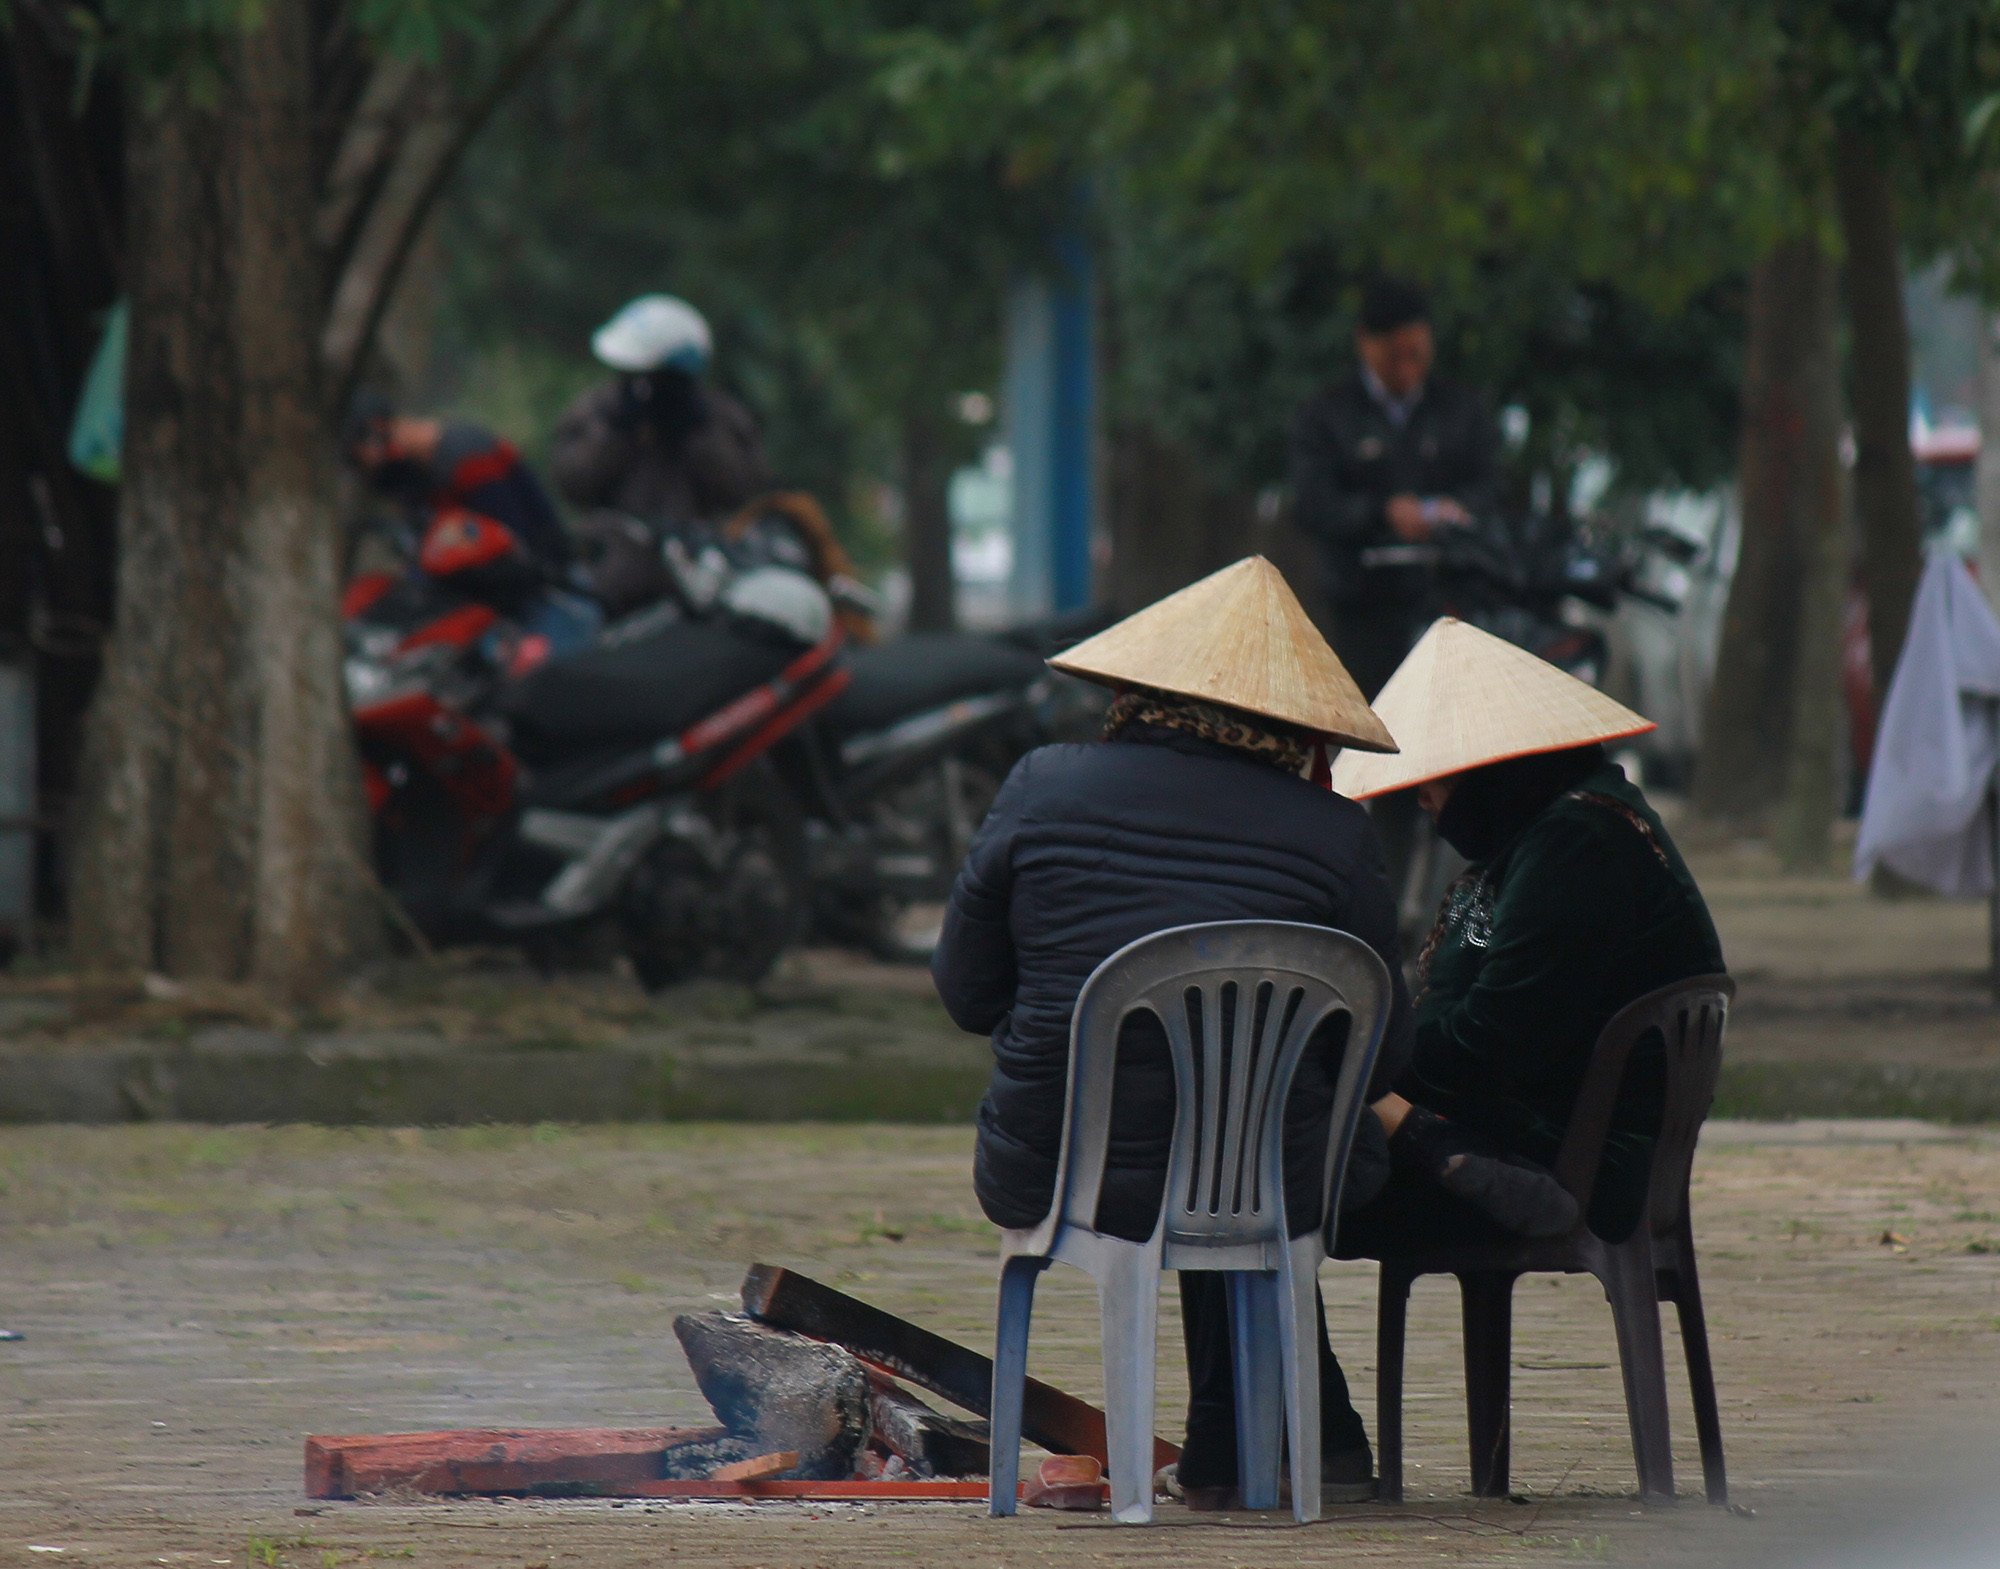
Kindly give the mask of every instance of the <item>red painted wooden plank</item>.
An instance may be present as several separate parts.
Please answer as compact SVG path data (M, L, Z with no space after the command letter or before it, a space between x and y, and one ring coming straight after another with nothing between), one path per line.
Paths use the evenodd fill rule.
M723 1438L724 1428L667 1429L467 1430L390 1435L314 1435L305 1442L305 1492L310 1498L344 1498L399 1489L432 1494L525 1492L537 1486L574 1484L596 1490L659 1480L666 1448Z
M748 1482L681 1481L663 1480L636 1484L605 1496L657 1498L699 1498L790 1499L826 1501L886 1499L986 1500L989 1489L985 1480L830 1481L774 1480Z

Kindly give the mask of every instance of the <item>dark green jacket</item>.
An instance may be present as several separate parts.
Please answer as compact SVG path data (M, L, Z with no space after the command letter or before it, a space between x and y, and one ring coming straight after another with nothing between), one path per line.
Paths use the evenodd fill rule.
M1596 1037L1618 1009L1659 986L1724 969L1719 941L1701 894L1655 813L1615 765L1606 764L1534 817L1512 840L1453 888L1417 1005L1413 1057L1399 1088L1411 1101L1488 1133L1519 1154L1548 1165L1554 1159ZM1628 1234L1638 1219L1665 1084L1658 1040L1634 1055L1589 1213L1593 1230L1614 1241ZM1620 801L1649 825L1650 838L1623 812L1591 795Z

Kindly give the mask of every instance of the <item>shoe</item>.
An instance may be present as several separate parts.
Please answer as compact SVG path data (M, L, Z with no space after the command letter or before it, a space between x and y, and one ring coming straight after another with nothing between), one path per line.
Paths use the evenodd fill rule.
M1196 1512L1214 1512L1240 1510L1242 1506L1240 1492L1234 1484L1205 1487L1182 1487L1182 1501L1188 1510Z
M1365 1447L1323 1456L1321 1470L1321 1498L1323 1504L1366 1502L1376 1498L1378 1485L1373 1469L1371 1451ZM1233 1484L1185 1488L1176 1477L1173 1490L1178 1490L1187 1509L1196 1512L1234 1511L1243 1509L1239 1487ZM1289 1476L1280 1476L1280 1507L1290 1507Z
M1378 1484L1374 1473L1371 1451L1365 1445L1361 1448L1323 1456L1321 1471L1321 1495L1323 1503L1351 1503L1371 1501L1377 1496Z

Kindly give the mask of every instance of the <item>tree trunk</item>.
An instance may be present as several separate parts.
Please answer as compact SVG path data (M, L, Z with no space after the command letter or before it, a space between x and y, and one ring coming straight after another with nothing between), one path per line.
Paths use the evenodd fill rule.
M1833 631L1825 627L1825 575L1835 554L1830 541L1841 529L1838 443L1840 426L1834 267L1816 238L1794 237L1772 248L1752 273L1740 445L1741 543L1704 723L1702 749L1693 784L1694 802L1703 815L1741 827L1762 828L1788 789L1795 725L1803 719L1799 740L1817 749L1824 704L1838 701L1835 680L1820 678L1826 657L1838 658L1839 580L1835 579ZM1803 760L1797 781L1801 800L1809 793Z
M950 462L943 416L926 402L906 412L902 427L902 481L906 560L911 586L909 625L915 631L949 631L957 625L949 500Z
M1797 635L1794 656L1790 730L1785 760L1784 786L1773 839L1782 868L1799 872L1825 869L1832 860L1832 830L1840 802L1843 736L1842 644L1852 557L1849 500L1838 453L1840 407L1833 350L1835 301L1830 287L1822 297L1825 315L1824 406L1815 412L1810 466L1801 486L1806 507Z
M365 821L341 682L333 474L317 363L322 293L314 257L309 0L268 0L256 27L224 46L225 85L205 96L176 79L133 93L128 161L129 283L132 302L117 618L90 724L72 901L74 955L82 966L252 982L278 998L302 999L327 985L368 938Z
M1836 192L1846 252L1846 289L1852 360L1851 394L1856 448L1854 483L1869 615L1871 661L1877 695L1885 694L1902 646L1921 568L1921 533L1913 456L1909 442L1910 352L1896 214L1890 177L1872 143L1858 134L1844 130L1837 135L1834 162Z
M1113 430L1110 443L1111 560L1105 597L1120 614L1131 614L1252 551L1256 522L1254 498L1221 494L1188 454L1140 425L1124 425Z

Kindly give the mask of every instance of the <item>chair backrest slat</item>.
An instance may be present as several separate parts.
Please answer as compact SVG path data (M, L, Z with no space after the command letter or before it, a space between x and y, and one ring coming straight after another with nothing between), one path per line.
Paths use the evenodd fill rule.
M1655 1233L1665 1233L1679 1224L1700 1129L1712 1105L1719 1076L1723 1035L1730 997L1716 988L1686 993L1661 1021L1665 1051L1666 1095L1650 1173L1648 1207Z
M1713 1099L1719 1073L1723 1035L1735 983L1726 975L1707 975L1678 982L1645 995L1618 1012L1601 1031L1573 1108L1555 1168L1557 1177L1587 1211L1618 1098L1633 1051L1652 1033L1661 1039L1665 1082L1661 1122L1651 1165L1646 1212L1656 1234L1672 1229L1681 1218L1696 1141Z
M1333 1014L1350 1016L1322 1198L1330 1205L1365 1085L1385 1025L1390 989L1386 970L1371 948L1349 934L1297 923L1240 920L1171 929L1130 944L1097 967L1080 994L1072 1024L1069 1092L1057 1205L1066 1224L1093 1227L1108 1150L1111 1093L1119 1033L1133 1012L1151 1012L1163 1026L1174 1067L1178 1103L1162 1217L1170 1241L1219 1245L1284 1240L1283 1119L1293 1077L1312 1035Z

